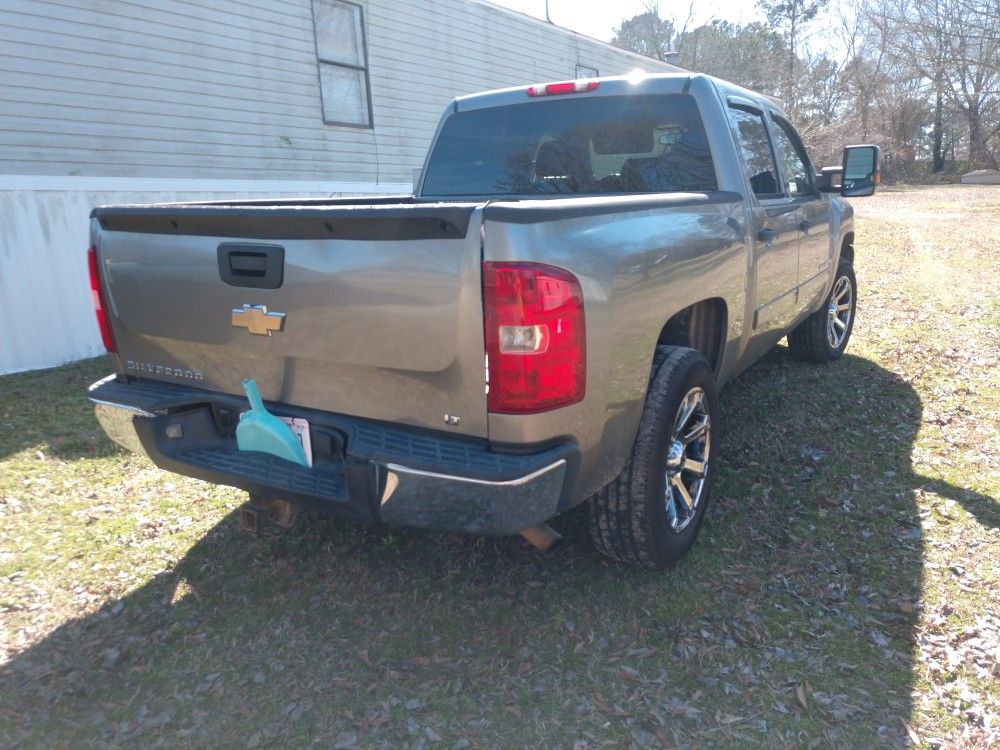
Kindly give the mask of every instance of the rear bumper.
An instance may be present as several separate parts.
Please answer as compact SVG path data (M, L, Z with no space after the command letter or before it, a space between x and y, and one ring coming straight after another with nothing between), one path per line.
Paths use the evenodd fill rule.
M129 450L147 455L159 468L264 495L278 497L333 514L369 523L491 535L513 534L547 520L568 506L579 461L579 449L568 443L517 455L494 452L486 441L462 438L277 404L268 406L275 414L309 419L315 465L310 469L264 454L238 451L233 431L240 412L249 407L243 398L183 386L142 380L120 382L113 376L92 385L88 393L100 423L110 438Z

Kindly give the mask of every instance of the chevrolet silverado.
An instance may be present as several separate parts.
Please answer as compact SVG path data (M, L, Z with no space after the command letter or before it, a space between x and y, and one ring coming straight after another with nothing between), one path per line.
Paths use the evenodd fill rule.
M115 373L90 387L89 396L109 437L164 469L248 490L243 524L288 523L298 505L371 524L497 535L521 533L542 549L557 539L546 521L579 504L588 503L592 538L598 550L619 561L661 568L673 564L690 549L706 512L720 446L717 390L786 336L793 354L823 364L840 358L851 336L856 302L852 209L843 196L871 195L878 181L878 147L848 146L841 165L816 171L793 125L773 99L703 75L667 74L548 83L460 97L447 106L412 196L104 206L91 213L90 278L97 318ZM259 415L291 453L241 438L241 423L251 424L244 382Z

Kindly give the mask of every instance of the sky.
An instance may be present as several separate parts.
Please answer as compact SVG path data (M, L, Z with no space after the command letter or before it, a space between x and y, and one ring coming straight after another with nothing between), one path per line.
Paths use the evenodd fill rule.
M615 27L620 26L621 21L644 12L649 0L617 0L611 3L604 0L549 0L549 14L553 23L591 37L604 41L611 41ZM715 0L711 2L693 3L695 26L715 18L742 23L763 19L752 0ZM543 19L545 15L545 0L490 0L496 4ZM661 17L674 19L678 26L682 25L688 13L688 5L684 1L671 3L661 1L659 5Z
M554 24L606 42L612 39L615 30L623 20L645 12L648 0L549 0L549 15ZM682 29L690 8L694 10L690 28L718 19L741 24L765 20L754 0L711 0L705 3L694 0L660 0L658 4L661 17L674 19L676 28ZM836 0L831 0L828 11L811 24L802 40L806 50L823 51L836 56L838 44L834 31L836 24L832 15L842 5ZM489 0L494 3L541 19L545 18L545 0Z

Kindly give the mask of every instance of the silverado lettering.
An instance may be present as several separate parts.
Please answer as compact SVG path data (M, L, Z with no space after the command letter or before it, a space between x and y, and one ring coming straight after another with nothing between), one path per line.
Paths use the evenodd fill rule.
M183 378L198 381L204 380L204 376L202 372L181 368L175 368L131 360L127 360L124 366L126 370L165 376Z

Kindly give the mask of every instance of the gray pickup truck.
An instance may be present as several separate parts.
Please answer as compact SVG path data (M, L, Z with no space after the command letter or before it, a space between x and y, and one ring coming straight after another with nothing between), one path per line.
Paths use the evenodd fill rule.
M674 74L557 82L456 98L442 117L413 196L105 206L92 211L90 265L97 317L116 372L89 388L100 421L110 437L170 471L248 490L244 524L288 523L297 505L373 524L495 535L522 534L542 549L557 539L546 521L586 501L596 548L616 560L654 567L670 566L690 548L706 511L719 447L718 389L787 335L791 351L812 363L836 360L849 342L857 297L854 274L852 208L839 195L871 195L878 181L878 148L847 147L842 166L816 171L792 126L772 99L702 75ZM306 464L242 446L235 435L248 403L241 384L254 379L268 411L287 422L308 457Z

